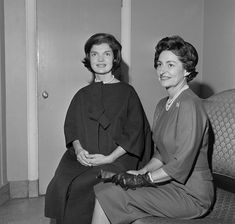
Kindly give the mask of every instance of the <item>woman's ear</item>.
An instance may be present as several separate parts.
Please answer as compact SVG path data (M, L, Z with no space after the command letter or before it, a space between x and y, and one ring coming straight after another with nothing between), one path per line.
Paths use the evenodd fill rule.
M187 77L190 73L191 72L187 72L185 69L184 76L185 77Z

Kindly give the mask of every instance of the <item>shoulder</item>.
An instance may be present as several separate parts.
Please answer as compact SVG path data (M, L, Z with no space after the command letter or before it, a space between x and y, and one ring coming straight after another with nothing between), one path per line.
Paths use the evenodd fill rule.
M75 95L81 96L88 93L91 93L97 90L97 88L98 90L101 84L99 83L98 83L93 82L79 89Z
M87 92L90 92L90 86L91 84L88 85L83 87L78 90L77 91L74 95L72 99L73 101L80 100L85 96Z
M207 115L203 105L202 99L197 96L191 89L184 91L180 97L178 102L176 104L176 108L178 105L179 109L179 113L185 118L186 117L195 117L199 118L199 117L203 118L207 118Z
M121 81L118 83L120 87L121 88L127 91L135 91L134 87L128 83Z
M154 120L157 118L162 111L163 110L165 109L166 101L167 101L167 97L163 97L165 98L160 99L156 106L154 113Z
M167 101L168 97L163 97L165 98L160 99L158 103L157 102L157 106L165 105L166 101Z
M190 89L186 90L180 95L180 96L178 100L180 104L180 107L185 108L196 108L194 109L199 108L197 109L202 108L203 108L203 104L201 98L200 98Z
M183 99L181 100L187 100L185 101L189 100L192 100L196 102L197 101L201 101L201 100L191 89L187 89L181 93L179 98Z
M119 91L120 91L126 95L126 96L133 97L138 97L139 99L137 91L135 89L132 85L129 84L124 82L120 82L119 85L119 89L120 87Z
M156 107L155 111L158 110L160 110L165 107L168 97L163 97L165 98L160 99L157 104Z

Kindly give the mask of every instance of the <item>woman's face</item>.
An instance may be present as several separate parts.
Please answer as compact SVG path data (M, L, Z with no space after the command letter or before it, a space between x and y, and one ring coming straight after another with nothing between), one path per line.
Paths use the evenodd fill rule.
M178 87L185 81L185 77L189 74L183 67L183 63L179 60L177 56L173 53L171 51L165 50L166 51L162 51L158 58L156 71L161 85L167 89L174 89Z
M111 72L113 65L113 61L114 57L113 52L109 45L105 43L101 44L92 46L90 53L90 64L93 71L97 74L103 74L103 75Z

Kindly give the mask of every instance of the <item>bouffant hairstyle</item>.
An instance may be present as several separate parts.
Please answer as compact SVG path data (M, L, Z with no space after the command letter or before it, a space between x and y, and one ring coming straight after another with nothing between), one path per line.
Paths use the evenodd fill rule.
M182 63L184 68L189 74L186 78L187 82L189 82L195 78L198 73L196 70L196 66L198 62L198 54L195 48L189 43L185 41L179 36L173 36L169 37L166 37L160 40L155 48L154 67L157 68L157 62L161 53L161 52L166 50L170 51L176 55Z
M122 58L121 53L122 46L121 45L113 35L105 33L96 33L89 38L85 44L84 49L85 53L85 57L82 62L83 62L84 66L93 73L93 71L90 64L90 52L93 45L99 45L105 43L109 45L113 52L114 56L112 71L112 73L117 70L120 66Z

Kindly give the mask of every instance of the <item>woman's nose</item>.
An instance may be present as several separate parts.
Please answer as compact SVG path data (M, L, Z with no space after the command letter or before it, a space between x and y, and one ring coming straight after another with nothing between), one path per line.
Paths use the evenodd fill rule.
M159 66L161 67L157 67L159 68L157 69L159 74L161 74L165 73L165 67L163 66Z
M163 74L167 72L168 71L168 67L166 65L162 65L160 69L160 73Z
M98 57L98 61L103 61L104 58L103 55L99 55Z

